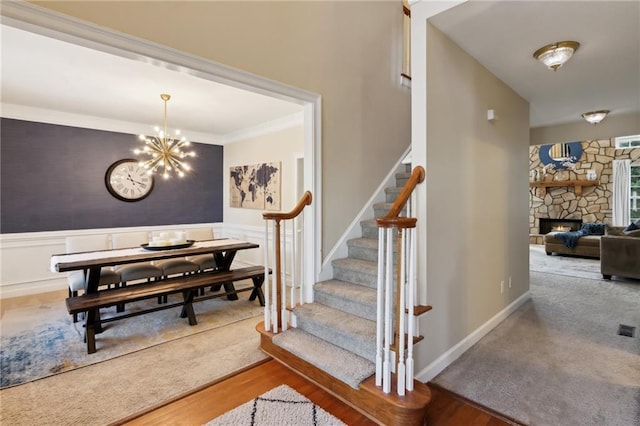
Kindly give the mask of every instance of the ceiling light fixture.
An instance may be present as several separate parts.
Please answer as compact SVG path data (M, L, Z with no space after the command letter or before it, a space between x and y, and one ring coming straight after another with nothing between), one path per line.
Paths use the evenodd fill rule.
M546 65L549 69L553 69L555 71L570 59L580 46L580 43L573 41L562 41L547 45L535 51L533 57Z
M598 110L600 111L595 111L587 112L580 115L587 121L587 122L591 124L596 125L602 121L607 115L610 111L608 110Z
M164 130L157 127L153 128L157 135L151 136L139 135L139 139L144 142L144 148L134 150L135 155L146 154L152 157L147 160L143 160L138 164L148 170L148 174L155 173L161 167L164 169L162 174L165 179L169 178L172 170L182 178L185 172L191 169L189 165L182 160L187 157L195 157L195 152L186 152L181 149L191 144L184 136L179 138L180 131L176 129L175 137L168 133L167 122L167 103L171 97L168 93L159 95L164 102Z

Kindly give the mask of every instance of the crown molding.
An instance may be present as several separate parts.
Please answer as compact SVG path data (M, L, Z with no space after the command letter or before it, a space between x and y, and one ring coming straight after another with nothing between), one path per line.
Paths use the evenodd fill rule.
M235 142L272 133L294 127L304 125L304 115L302 111L272 121L226 134L221 137L220 144L224 145Z

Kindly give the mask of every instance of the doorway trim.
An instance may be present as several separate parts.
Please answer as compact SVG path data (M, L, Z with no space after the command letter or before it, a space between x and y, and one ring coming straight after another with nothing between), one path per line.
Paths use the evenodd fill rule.
M305 272L304 282L308 295L312 294L310 289L317 280L321 265L320 248L322 231L321 220L321 181L321 98L319 94L304 90L175 49L115 31L26 2L6 2L1 6L2 24L118 56L138 61L152 61L156 65L178 72L188 73L200 78L302 105L304 112L304 187L313 193L313 203L309 213L309 220L305 220L305 253L314 253L314 256L305 256Z

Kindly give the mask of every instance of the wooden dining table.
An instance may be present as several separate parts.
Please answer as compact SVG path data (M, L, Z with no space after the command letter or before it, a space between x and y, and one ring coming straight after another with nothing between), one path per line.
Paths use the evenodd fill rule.
M77 270L85 270L85 293L94 293L98 291L101 268L105 267L152 261L163 260L174 258L207 254L211 254L215 257L217 271L229 271L237 252L241 250L259 248L259 244L233 239L214 239L216 240L197 241L188 247L172 249L151 249L140 247L51 255L51 270L55 272L65 272ZM237 295L233 294L233 288L229 288L228 291L230 300L234 295L237 300Z
M84 288L85 294L97 293L98 289L101 269L105 267L130 264L140 262L147 262L189 256L193 256L205 254L212 254L216 262L216 272L227 272L231 270L232 263L238 251L257 248L260 246L255 243L232 239L217 239L213 240L198 241L187 247L171 249L166 249L137 247L74 253L56 254L51 257L50 267L53 272L64 272L80 270L85 271L85 284ZM237 300L238 298L233 282L225 282L224 287L228 300ZM95 310L95 317L90 320L96 323L96 333L102 332L99 310Z

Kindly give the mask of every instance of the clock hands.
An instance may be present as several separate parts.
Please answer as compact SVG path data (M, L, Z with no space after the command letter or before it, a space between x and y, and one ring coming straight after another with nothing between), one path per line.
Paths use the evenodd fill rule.
M131 181L135 186L135 184L144 185L144 183L137 181L133 179L132 178L128 172L127 175L127 180Z

